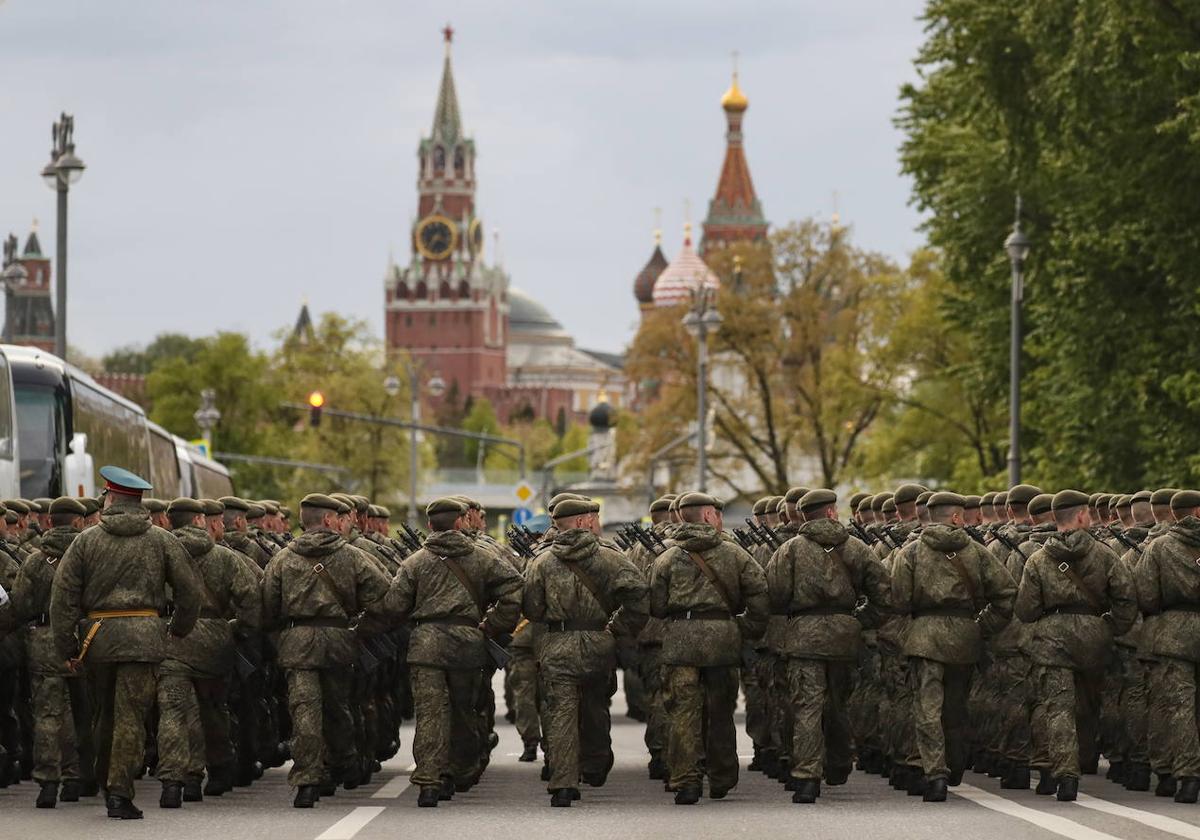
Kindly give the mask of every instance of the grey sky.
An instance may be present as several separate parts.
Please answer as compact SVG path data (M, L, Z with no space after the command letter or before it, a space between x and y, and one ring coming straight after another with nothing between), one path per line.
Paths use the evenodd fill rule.
M248 331L259 344L292 321L304 297L316 312L332 309L382 324L382 276L390 249L406 261L415 197L415 148L431 121L442 56L440 28L449 20L456 29L453 60L464 121L478 148L479 210L489 230L499 227L501 257L515 284L543 301L585 347L618 351L629 341L637 317L630 284L651 251L654 206L661 206L668 258L680 247L685 198L699 222L715 187L724 148L724 118L718 102L729 81L731 50L740 50L742 87L751 101L744 128L755 186L772 223L832 212L834 191L859 244L903 259L921 241L895 153L901 138L891 125L900 84L915 77L911 63L921 39L921 0L767 0L459 2L413 3L400 0L0 0L0 232L25 236L35 215L45 250L54 248L54 202L37 174L48 158L51 123L63 109L75 114L77 150L89 168L71 196L70 342L94 355L171 330L203 335L222 328Z

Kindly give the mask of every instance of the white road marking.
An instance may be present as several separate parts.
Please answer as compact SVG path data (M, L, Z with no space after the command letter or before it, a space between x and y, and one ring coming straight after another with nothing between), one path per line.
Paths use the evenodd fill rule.
M386 809L380 806L359 806L316 838L316 840L351 840L356 834L360 830Z
M404 773L396 775L372 794L371 798L398 798L410 785L410 778L408 774L415 770L415 764L407 767Z
M1126 806L1089 796L1080 793L1076 804L1084 807L1136 821L1155 829L1192 840L1200 840L1200 827L1174 818Z
M1033 824L1043 829L1073 840L1120 840L1112 835L1092 829L1061 816L1026 807L1000 796L966 784L950 789L954 794L987 808Z

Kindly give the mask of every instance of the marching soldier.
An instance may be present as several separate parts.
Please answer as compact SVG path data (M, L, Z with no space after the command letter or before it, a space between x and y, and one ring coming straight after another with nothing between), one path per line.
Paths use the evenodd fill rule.
M247 517L250 507L248 502L238 497L226 496L218 500L224 506L223 515L224 543L230 548L248 557L256 563L260 569L265 569L270 556L250 534Z

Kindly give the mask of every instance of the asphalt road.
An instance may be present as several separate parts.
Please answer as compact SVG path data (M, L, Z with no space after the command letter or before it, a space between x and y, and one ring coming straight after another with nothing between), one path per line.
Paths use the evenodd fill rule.
M892 791L884 780L855 772L846 786L825 789L817 805L795 806L780 785L756 773L743 772L741 783L727 799L686 808L674 806L670 795L646 777L641 725L625 718L623 698L616 696L613 732L616 763L605 788L582 788L583 799L569 809L552 809L536 764L519 764L520 743L513 727L501 722L501 742L479 787L433 809L418 809L406 775L412 758L405 748L368 787L323 800L311 811L292 809L285 768L271 770L252 787L168 813L157 808L158 784L150 779L139 784L138 803L147 813L143 822L108 821L98 798L41 812L32 807L37 789L29 782L0 791L0 840L47 838L210 840L385 840L414 835L422 840L535 840L542 837L602 838L684 840L713 837L782 838L802 833L812 838L1000 840L1049 840L1064 837L1080 840L1200 838L1200 806L1181 805L1145 793L1131 794L1098 777L1085 777L1078 803L1062 803L1028 792L1000 792L997 781L970 773L945 804L927 803ZM404 743L411 746L411 728L405 728Z

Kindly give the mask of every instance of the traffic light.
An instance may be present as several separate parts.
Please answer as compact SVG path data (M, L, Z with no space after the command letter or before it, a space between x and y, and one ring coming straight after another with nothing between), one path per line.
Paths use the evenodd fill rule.
M321 420L322 408L326 400L320 391L314 391L309 394L308 401L310 408L310 426L314 428L318 427Z

